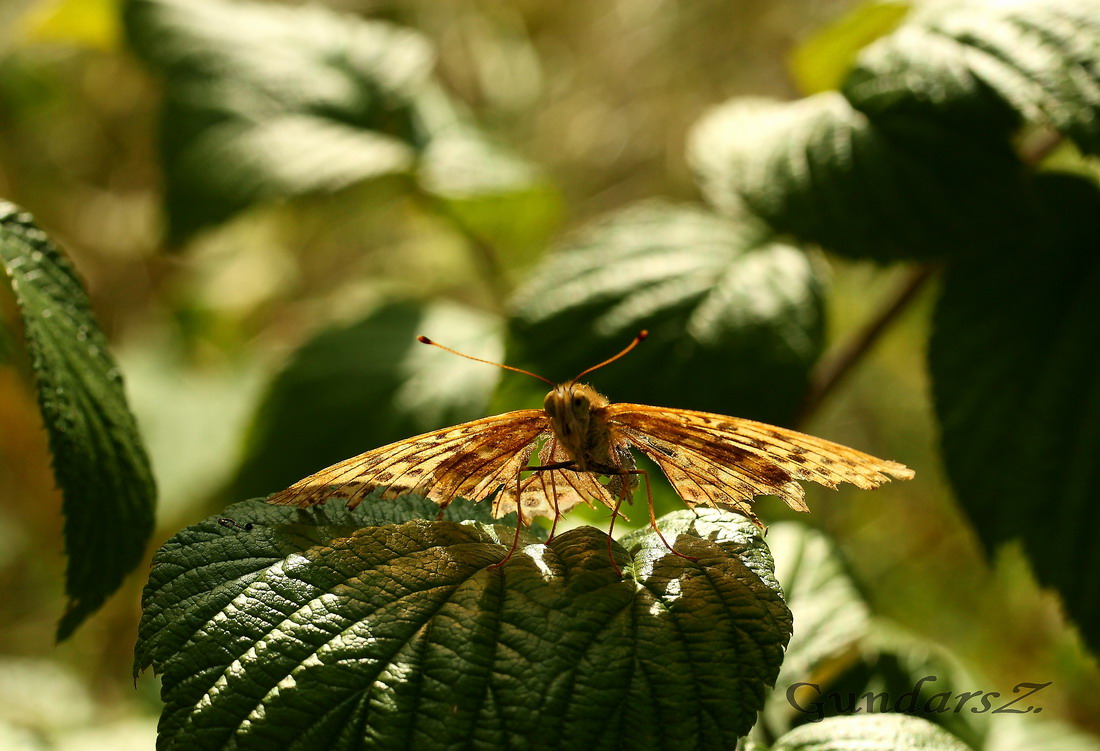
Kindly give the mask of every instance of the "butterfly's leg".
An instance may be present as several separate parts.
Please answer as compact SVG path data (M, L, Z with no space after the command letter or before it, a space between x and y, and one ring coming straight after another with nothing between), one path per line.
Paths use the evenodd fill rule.
M523 469L521 468L516 475L516 496L517 518L516 528L512 544L506 556L500 561L487 567L489 569L495 569L504 565L513 555L518 547L520 532L523 525L522 499L521 490L521 481Z
M612 517L607 536L607 546L610 563L620 577L624 574L617 564L614 558L613 547L613 531L615 522L619 515L619 510L623 502L628 496L630 492L628 484L624 483L624 486L614 507L612 513Z
M641 475L644 480L647 496L647 500L651 526L662 542L670 552L682 558L689 560L697 560L695 557L686 555L679 552L668 542L660 530L656 520L650 480L647 472L642 469L631 469L626 472L630 474Z
M551 528L547 540L547 544L554 539L557 524L561 515L559 510L559 506L556 483L551 483L552 499L552 503L554 515ZM542 482L543 490L544 494L548 494L545 482ZM540 473L540 480L544 475Z
M520 531L523 525L522 499L521 482L522 472L529 471L538 472L562 468L571 467L575 462L569 461L553 463L543 466L525 467L518 470L516 477L516 491L517 523L516 530L512 544L507 555L500 562L488 566L488 568L498 568L510 559L518 547Z

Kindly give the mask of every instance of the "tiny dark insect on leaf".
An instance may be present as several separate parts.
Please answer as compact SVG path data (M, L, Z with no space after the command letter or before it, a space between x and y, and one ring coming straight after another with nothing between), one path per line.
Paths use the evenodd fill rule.
M242 524L233 519L226 517L219 517L217 520L221 526L229 528L235 528L247 532L253 530L253 523L248 523Z

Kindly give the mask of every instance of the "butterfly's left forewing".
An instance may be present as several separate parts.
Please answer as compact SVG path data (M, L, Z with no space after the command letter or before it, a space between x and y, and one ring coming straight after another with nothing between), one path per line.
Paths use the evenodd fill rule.
M900 463L883 460L841 445L794 431L758 422L709 413L631 404L610 404L603 410L615 437L624 440L656 462L681 497L690 504L701 503L731 506L757 521L748 504L757 495L776 495L796 510L806 511L803 489L796 480L808 480L833 488L840 482L848 482L865 489L875 488L892 478L909 479L914 472Z
M346 460L307 477L268 499L269 503L306 507L316 505L334 497L344 498L352 509L375 489L384 488L383 498L392 498L407 494L423 495L445 506L457 497L480 502L503 485L514 484L518 473L527 463L538 438L549 430L549 420L544 410L519 410L476 420L393 443Z

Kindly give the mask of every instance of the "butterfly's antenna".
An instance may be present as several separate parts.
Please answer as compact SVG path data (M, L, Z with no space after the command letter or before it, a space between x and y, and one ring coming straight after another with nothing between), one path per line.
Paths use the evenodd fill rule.
M648 330L641 330L628 346L612 357L598 364L584 370L572 379L573 383L586 375L615 361L627 354L636 346L648 336Z
M540 380L552 386L558 385L552 381L529 371L515 367L472 356L458 351L438 343L422 335L416 338L421 343L431 345L458 356L478 362L493 365L503 369L524 374Z

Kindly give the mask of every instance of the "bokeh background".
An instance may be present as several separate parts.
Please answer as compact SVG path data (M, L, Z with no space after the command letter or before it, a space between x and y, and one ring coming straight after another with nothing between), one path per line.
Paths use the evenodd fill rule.
M419 198L384 180L256 206L179 241L168 239L164 182L157 142L165 84L126 47L119 0L6 0L0 11L0 195L28 209L65 249L83 277L126 379L129 397L147 439L160 489L157 532L149 553L176 531L264 484L252 472L257 407L297 348L325 327L344 325L395 299L449 301L496 313L546 250L605 213L643 199L700 200L685 155L686 134L707 109L736 95L796 98L828 83L831 60L821 36L857 5L850 1L609 0L598 3L480 0L459 3L328 0L328 8L408 26L429 38L437 53L434 73L483 130L542 173L543 186L508 253L492 257ZM1042 715L989 717L988 748L1100 748L1100 671L1064 618L1057 597L1038 588L1020 551L1010 546L989 561L956 507L940 467L924 360L934 283L926 284L853 372L800 427L916 467L917 480L874 493L808 491L813 524L831 539L882 643L927 664L949 663L967 677L962 689L1009 692L1019 682L1053 682L1041 695ZM64 607L60 500L18 341L13 302L5 295L0 387L0 748L151 749L160 706L155 676L131 677L143 568L69 642L54 644L54 626ZM826 352L842 347L890 300L910 270L819 256L828 278ZM529 406L527 390L502 388L497 407ZM777 501L764 500L758 513L769 522L786 518ZM846 664L879 657L865 641ZM607 524L601 515L578 515L583 523ZM783 534L772 543L782 570ZM672 404L678 384L666 384Z

